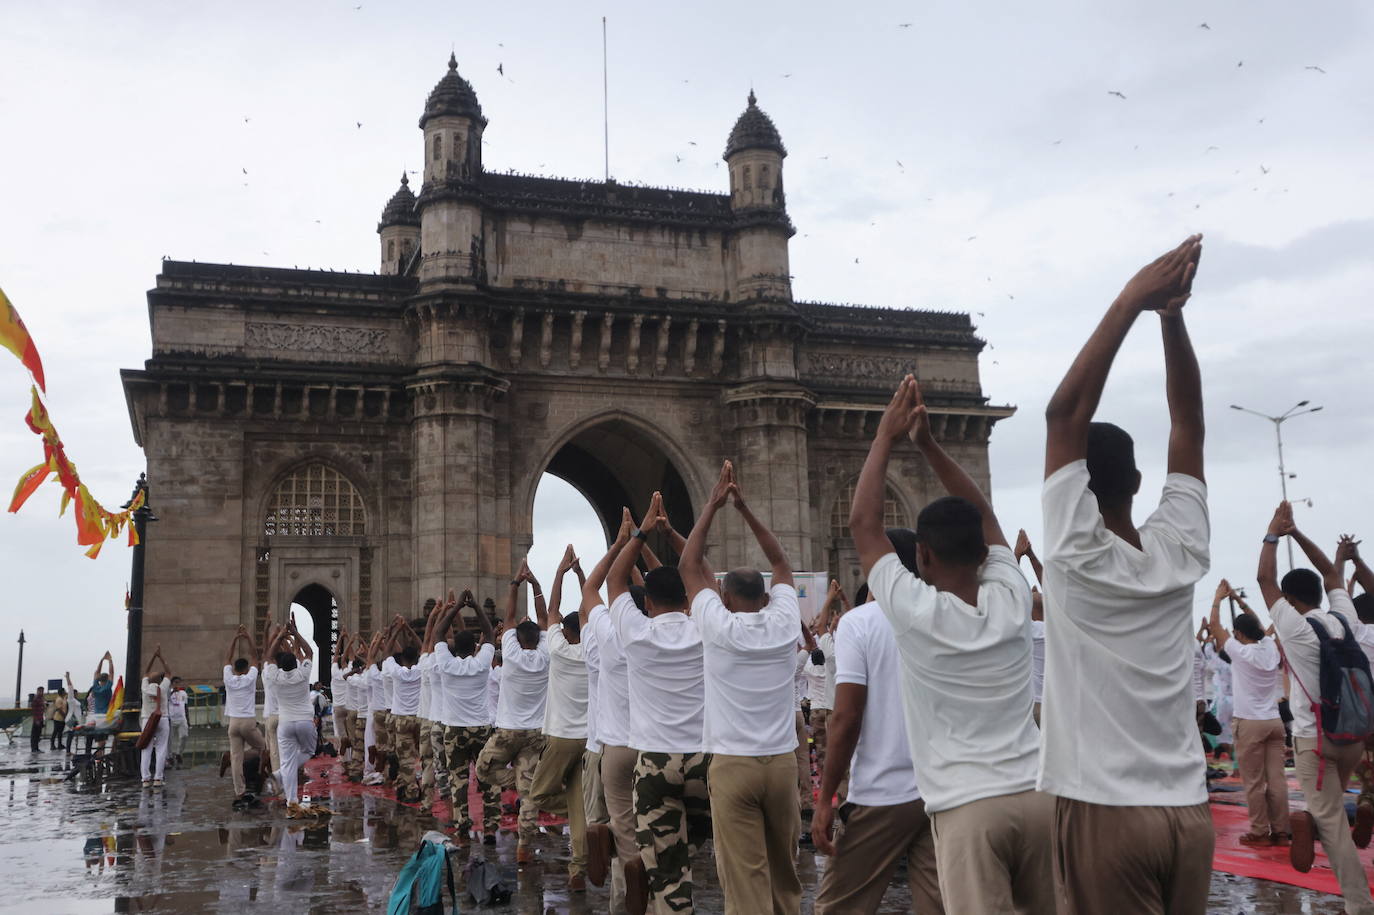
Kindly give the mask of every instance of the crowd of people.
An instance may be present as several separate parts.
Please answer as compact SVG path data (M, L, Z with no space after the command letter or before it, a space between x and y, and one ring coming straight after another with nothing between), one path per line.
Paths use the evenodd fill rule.
M1217 585L1211 613L1194 631L1194 588L1211 570L1201 374L1183 318L1202 248L1196 235L1138 271L1111 305L1064 376L1048 406L1040 552L1023 530L1012 541L982 488L934 436L918 380L904 377L883 414L854 491L849 528L867 582L851 602L834 584L816 620L804 621L787 552L758 517L727 460L691 531L673 530L659 492L637 522L626 509L614 541L588 572L569 545L548 594L526 564L509 581L503 620L493 620L468 591L428 601L415 619L397 616L375 634L341 632L327 670L335 745L348 781L393 789L399 801L450 806L455 844L496 843L504 789L518 793L516 862L532 863L541 811L568 820L570 888L613 881L631 912L693 912L693 857L709 838L727 913L799 913L802 893L795 856L807 841L828 858L816 895L817 914L874 912L903 864L915 913L1203 913L1207 907L1216 834L1208 803L1207 750L1234 756L1244 787L1251 846L1286 847L1296 869L1310 869L1320 840L1352 914L1374 912L1368 880L1356 852L1374 832L1374 771L1366 766L1352 833L1342 798L1374 727L1368 660L1374 656L1374 578L1352 537L1342 537L1331 559L1300 531L1286 502L1258 535L1258 587L1273 623L1267 629L1227 580ZM299 775L320 739L311 647L290 621L254 637L241 626L227 649L224 682L235 806L254 806L257 779L284 797L288 818L329 815L301 798ZM1159 318L1170 429L1164 491L1143 524L1133 519L1142 479L1129 433L1094 419L1115 355L1139 318L1152 311ZM921 509L914 530L884 528L884 497L893 454L913 445L947 494ZM714 573L705 550L720 511L736 511L768 566ZM143 686L145 716L170 707L170 675L157 652ZM1278 576L1276 544L1289 537L1313 565ZM1290 811L1284 769L1289 747L1307 809ZM142 775L157 785L168 738L164 727L149 741L158 767ZM562 613L563 582L570 572L580 582L580 606ZM670 546L677 561L662 562L648 541ZM1223 601L1239 602L1228 628L1220 619ZM1207 678L1219 684L1216 703L1204 703ZM258 683L264 691L264 729L257 724Z

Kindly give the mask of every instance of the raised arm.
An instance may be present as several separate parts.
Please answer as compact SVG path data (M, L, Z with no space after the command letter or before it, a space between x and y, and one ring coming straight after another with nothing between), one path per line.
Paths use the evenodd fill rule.
M1167 458L1167 472L1187 475L1204 481L1204 453L1205 424L1200 369L1183 317L1183 306L1187 298L1186 294L1182 299L1160 311L1166 378L1166 390L1171 425ZM1195 249L1194 271L1201 248L1200 243ZM1191 286L1191 272L1186 279Z
M302 658L313 661L313 650L309 642L301 636L295 622L293 613L289 620L289 631L294 643L294 651L298 658ZM414 638L413 633L410 634Z
M661 504L661 494L654 492L649 508L638 530L633 532L621 547L612 563L607 576L607 592L612 603L618 597L629 590L629 581L645 540L655 527ZM595 576L588 581L589 586Z
M1343 576L1343 565L1345 561L1352 561L1354 565L1354 574L1353 581L1359 584L1367 592L1374 593L1374 574L1361 558L1359 552L1359 546L1362 541L1356 540L1353 535L1346 534L1341 536L1336 552L1336 561L1338 568ZM1345 586L1348 592L1354 590L1348 582Z
M1281 502L1269 524L1264 542L1262 541L1257 577L1262 597L1267 608L1272 608L1282 595L1279 586L1277 570L1277 541L1294 530L1291 503Z
M561 625L562 620L561 609L563 583L566 574L576 562L576 558L573 545L568 544L557 568L548 606L548 624L546 628L551 628L556 625Z
M754 536L769 564L772 575L772 585L783 584L790 586L794 584L793 571L784 549L770 528L758 519L747 505L737 481L732 480L729 491L735 507L741 514ZM711 575L713 586L715 581Z
M715 588L715 578L710 573L705 558L706 543L715 515L725 503L735 482L732 463L727 460L723 462L717 482L686 540L679 562L678 568L690 600L702 590ZM655 493L655 506L650 507L650 515L654 517L656 508L661 510L661 498Z
M1021 529L1018 533L1014 553L1018 563L1023 557L1029 560L1038 583L1043 587L1044 583L1043 576L1043 566L1035 553L1025 530Z
M519 591L524 580L521 573L517 573L517 576L510 581L507 598L507 605L504 620L504 628L513 630L520 621L518 616L519 610L518 603Z
M162 660L161 653L161 646L158 644L146 667L144 673L145 678L151 674L154 668L155 663ZM163 668L165 671L165 661L163 661Z
M527 560L522 565L521 574L531 587L536 620L541 629L546 629L548 625L548 612L544 594L541 585L530 569Z
M499 647L495 634L492 621L484 609L477 604L475 597L470 590L466 589L457 609L458 618L461 618L461 607L465 604L473 609L480 631L487 642Z
M1325 590L1344 589L1345 583L1341 569L1328 558L1321 548L1312 541L1294 525L1288 535L1300 546L1310 562L1323 580L1323 586Z
M1046 409L1047 435L1045 475L1049 476L1064 466L1086 457L1088 429L1097 408L1115 356L1139 314L1146 310L1163 311L1181 306L1190 293L1192 279L1200 252L1201 235L1194 235L1138 272L1125 286L1081 350L1053 395Z
M933 436L928 413L925 409L918 382L912 377L908 376L914 388L914 396L918 407L913 428L909 434L944 487L951 496L963 499L975 506L981 516L984 539L988 546L1005 546L1009 545L986 495L960 464L948 455ZM879 502L878 520L881 524L881 502ZM882 500L884 493L880 493L878 498Z
M630 538L633 522L628 508L623 508L621 524L616 537L606 553L593 568L589 575L582 581L582 598L579 610L580 620L584 624L588 621L591 611L601 603L600 588L607 579L612 565ZM618 590L613 584L608 588L611 600L629 589L623 580Z
M1230 633L1221 625L1220 612L1221 602L1231 594L1230 584L1223 578L1215 592L1209 620L1209 629L1219 651L1224 649L1226 643L1231 637Z
M925 406L920 402L914 377L908 374L901 382L884 412L855 487L849 519L850 533L857 549L864 574L868 578L874 563L894 549L887 537L883 523L888 464L893 450L911 431L925 412Z

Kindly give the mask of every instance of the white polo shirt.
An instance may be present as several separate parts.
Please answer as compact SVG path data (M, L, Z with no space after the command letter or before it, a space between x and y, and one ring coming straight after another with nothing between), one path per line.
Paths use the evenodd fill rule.
M187 723L187 715L186 711L188 699L187 692L183 689L171 691L168 697L168 720L174 723Z
M757 612L733 613L725 607L715 588L704 588L693 597L691 618L699 629L704 653L704 702L703 751L734 756L762 757L791 753L796 749L795 708L796 642L800 627L800 610L794 587L780 583L769 590L769 602Z
M278 716L278 704L272 684L271 684L264 675L262 682L264 701L263 705L264 719L270 718L274 716ZM264 664L263 672L265 675L266 667Z
M294 670L284 672L274 662L265 664L263 670L263 683L270 686L276 698L279 722L313 721L314 711L310 698L311 672L311 660L302 659Z
M581 643L575 645L568 642L559 624L548 630L545 638L549 655L548 690L543 727L544 735L584 741L587 737L588 699L588 681L584 647Z
M146 724L153 713L158 710L158 706L160 702L163 719L170 723L168 701L170 693L170 678L164 676L161 683L154 684L146 677L142 679L140 717L141 723Z
M339 709L347 709L351 707L351 703L346 681L343 676L348 669L338 664L330 663L330 689L333 705Z
M933 588L904 568L893 551L882 556L871 568L868 586L895 632L902 672L902 695L912 759L928 811L935 813L986 798L1015 794L1035 788L1039 734L1032 716L1030 621L1031 592L1009 548L993 545L978 573L979 586L976 607L953 594Z
M902 693L902 669L893 628L875 600L853 608L841 618L836 631L836 685L853 684L866 687L866 698L859 737L851 760L848 801L859 806L888 806L906 803L920 798L904 716Z
M823 694L820 707L827 710L834 710L834 695L836 670L834 632L828 632L821 635L817 641L818 647L824 654L825 659L823 666L824 677L822 682ZM813 708L815 705L815 699L813 694Z
M257 666L250 666L245 674L235 674L231 665L225 665L223 672L223 679L226 695L224 712L226 717L252 719L256 717L256 693L258 670Z
M346 681L350 699L350 708L358 715L366 717L370 714L370 690L367 675L367 668L347 676Z
M417 716L425 723L432 722L431 709L431 687L433 679L432 653L427 651L421 654L417 666L421 673L420 688L420 698Z
M797 645L795 664L794 685L794 697L795 711L800 711L802 702L807 694L807 685L806 668L808 661L808 653L800 640Z
M389 703L385 696L384 673L375 663L368 666L366 672L366 680L368 692L368 705L372 712L389 711Z
M598 739L602 746L629 747L630 700L629 696L628 663L611 620L610 610L603 604L598 604L590 613L587 628L595 633L599 659L598 692L596 706ZM633 600L626 595L635 613L640 613Z
M1036 703L1042 702L1044 681L1045 649L1045 625L1043 620L1031 620L1030 629L1032 644L1032 678L1033 698Z
M494 723L498 712L503 666L495 666L490 668L488 675L487 686L488 720Z
M392 713L398 716L414 717L419 714L423 675L423 671L417 662L414 666L408 667L395 662L389 677L393 686Z
M1089 490L1086 460L1063 466L1046 480L1043 487L1046 656L1040 789L1070 799L1113 806L1189 806L1207 802L1203 755L1199 751L1195 704L1190 678L1195 650L1194 584L1209 570L1209 523L1204 482L1183 474L1168 474L1158 508L1138 529L1142 550L1106 530L1095 495Z
M503 666L505 670L495 718L496 728L519 730L539 730L543 728L548 689L550 659L547 635L541 631L538 647L526 650L520 646L515 628L504 631L502 638Z
M1233 694L1233 717L1250 720L1269 720L1279 718L1277 703L1282 696L1282 672L1279 651L1272 637L1266 636L1256 643L1244 644L1233 636L1226 643L1226 653L1232 660Z
M393 656L389 655L383 660L381 669L384 700L383 708L389 711L394 710L395 680L395 672L400 666Z
M581 642L584 654L587 685L587 738L586 749L593 753L600 753L602 748L597 729L597 710L600 673L600 647L595 630L589 624L581 627Z
M462 659L453 655L446 641L438 641L434 647L435 668L439 677L439 720L443 725L453 727L486 727L491 725L492 717L488 704L488 677L495 647L489 643L481 645L473 655Z
M704 671L702 638L698 627L686 613L672 612L650 618L643 615L626 591L613 601L610 611L618 640L627 658L630 707L629 746L642 752L689 754L701 752L703 747Z
M817 665L811 662L810 657L811 653L808 651L804 669L806 681L806 694L812 710L829 710L825 689L825 665Z

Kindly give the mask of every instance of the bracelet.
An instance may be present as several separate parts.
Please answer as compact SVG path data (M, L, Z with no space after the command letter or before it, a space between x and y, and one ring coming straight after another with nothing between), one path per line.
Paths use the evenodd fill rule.
M542 590L534 589L532 592L534 597L542 597L543 595Z

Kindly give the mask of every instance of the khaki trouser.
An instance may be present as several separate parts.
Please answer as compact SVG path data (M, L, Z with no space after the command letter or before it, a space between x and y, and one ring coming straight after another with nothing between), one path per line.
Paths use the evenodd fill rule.
M1285 734L1281 718L1276 717L1268 720L1233 719L1232 725L1239 771L1244 787L1252 834L1258 836L1290 832L1288 790L1284 772Z
M1034 791L980 799L931 815L941 896L947 910L957 913L1026 913L1030 915L1055 915L1055 885L1051 869L1054 797Z
M615 841L617 858L623 863L639 857L633 796L634 782L634 772L638 753L626 747L603 745L601 764L601 779L612 831Z
M280 752L278 738L279 716L274 714L265 718L266 740L270 762L270 771L274 779L278 779L281 767Z
M600 770L601 766L601 752L586 750L583 756L583 775L582 779L584 808L588 824L610 824L610 818L605 799Z
M795 754L790 753L756 757L714 754L711 759L707 783L709 793L716 866L725 899L725 915L794 915L800 911L801 885L794 865L800 828L800 812L794 791L796 772Z
M1374 912L1368 880L1352 838L1344 804L1344 791L1351 775L1364 753L1364 744L1338 745L1326 740L1321 740L1321 753L1319 758L1316 738L1294 737L1294 745L1296 774L1323 849L1338 880L1347 912L1351 915L1366 915ZM1316 788L1322 757L1326 760L1321 789Z
M943 915L933 834L923 800L918 800L887 806L860 806L850 803L843 804L836 813L839 823L835 840L836 852L829 862L821 881L814 911L815 915L872 915L877 912L887 888L903 859L907 861L907 877L912 899L911 911L920 915Z
M256 718L240 718L230 717L227 731L229 740L232 776L235 796L240 798L246 791L246 787L243 772L244 745L246 744L259 752L260 756L267 755L262 734L258 729Z
M1060 915L1159 915L1202 915L1206 912L1210 890L1215 835L1208 803L1182 807L1108 806L1055 797L1053 868L1056 890L1061 900Z
M795 729L798 743L795 752L797 771L798 798L801 810L809 811L813 809L814 797L810 759L810 744L802 711L798 709L795 714Z
M828 743L828 720L831 710L818 708L813 705L810 718L812 733L812 740L815 752L816 768L817 773L823 775L825 754Z
M582 776L586 740L546 736L544 748L535 770L530 790L530 800L536 809L567 817L571 842L570 875L586 875L586 827L587 823Z
M520 796L518 845L532 844L538 832L538 808L532 803L531 788L534 773L545 744L545 735L538 729L512 729L496 728L477 758L476 770L479 780L501 788L515 787Z

